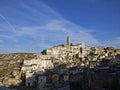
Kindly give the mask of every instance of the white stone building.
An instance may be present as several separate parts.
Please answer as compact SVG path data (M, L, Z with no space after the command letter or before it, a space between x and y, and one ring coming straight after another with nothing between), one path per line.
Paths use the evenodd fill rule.
M26 72L26 86L29 87L35 86L35 83L36 81L34 72Z
M36 59L33 59L29 60L24 60L21 70L23 71L21 72L34 71L34 72L41 71L45 71L43 70L53 68L53 65L52 60L46 60Z

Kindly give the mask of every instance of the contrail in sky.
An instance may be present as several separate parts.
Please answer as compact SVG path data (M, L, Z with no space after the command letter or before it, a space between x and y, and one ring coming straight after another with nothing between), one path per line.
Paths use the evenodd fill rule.
M2 15L0 13L0 17L11 27L14 32L15 30L15 29L11 23Z

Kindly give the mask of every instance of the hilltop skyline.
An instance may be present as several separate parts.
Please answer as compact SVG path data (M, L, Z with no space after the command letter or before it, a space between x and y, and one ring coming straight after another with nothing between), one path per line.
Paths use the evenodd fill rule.
M101 45L102 46L112 46L116 48L120 48L120 30L119 32L120 26L120 5L119 7L120 1L118 0L75 0L77 1L71 0L25 0L27 1L21 0L10 0L12 1L6 0L1 0L0 3L0 53L24 52L39 52L52 46L59 44L66 43L66 37L69 35L71 39L71 42L76 43L83 42L88 45L97 46Z

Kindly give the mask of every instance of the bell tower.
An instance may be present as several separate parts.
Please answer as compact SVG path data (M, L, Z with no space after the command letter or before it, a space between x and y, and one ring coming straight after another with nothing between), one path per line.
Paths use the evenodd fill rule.
M70 49L70 38L71 37L67 36L67 48Z

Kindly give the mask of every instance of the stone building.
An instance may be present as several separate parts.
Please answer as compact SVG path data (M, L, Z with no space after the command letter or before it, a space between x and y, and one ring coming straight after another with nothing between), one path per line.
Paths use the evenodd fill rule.
M21 70L23 71L21 72L33 71L37 72L38 71L42 71L40 70L45 71L43 70L48 69L53 68L53 64L51 60L48 59L48 60L32 59L30 60L24 60Z
M36 81L34 72L26 72L26 82L25 83L27 87L35 87Z

